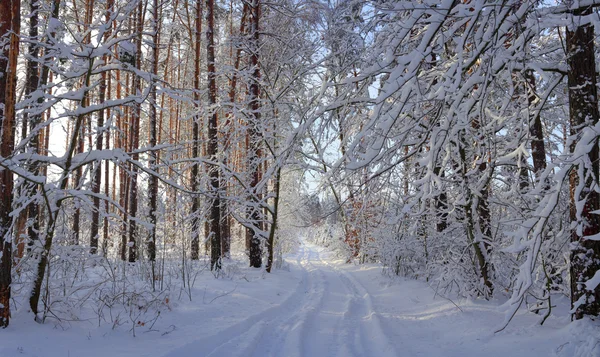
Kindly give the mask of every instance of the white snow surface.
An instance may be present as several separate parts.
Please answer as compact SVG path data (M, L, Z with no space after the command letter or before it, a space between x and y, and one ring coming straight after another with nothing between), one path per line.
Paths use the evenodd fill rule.
M20 312L14 315L9 328L0 332L0 357L24 356L57 357L152 356L161 357L235 356L254 357L277 356L390 356L461 357L476 356L497 357L572 356L600 356L600 328L597 322L587 320L570 323L568 308L562 309L562 316L551 316L543 326L538 325L541 316L521 310L506 329L498 333L494 333L505 317L498 307L503 301L482 301L440 297L426 282L402 279L391 280L381 274L381 267L375 264L359 265L347 264L325 248L304 242L295 253L286 257L290 270L277 270L270 274L249 267L230 279L216 279L208 272L199 276L191 301L186 297L170 302L171 310L161 314L154 326L137 326L135 337L125 324L114 329L95 320L57 324L50 322L38 324ZM565 300L556 303L568 305Z

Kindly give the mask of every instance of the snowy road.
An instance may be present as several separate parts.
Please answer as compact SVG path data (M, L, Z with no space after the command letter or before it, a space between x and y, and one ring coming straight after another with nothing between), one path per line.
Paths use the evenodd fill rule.
M502 301L488 301L459 298L455 296L444 297L426 282L400 278L391 280L381 274L381 266L377 264L350 265L327 249L305 242L296 253L285 257L290 270L277 270L270 274L231 261L232 273L217 280L208 272L199 276L190 300L184 295L170 303L170 307L152 324L141 326L134 320L128 325L126 321L117 326L98 324L92 319L56 325L49 323L42 325L22 316L15 318L11 328L0 333L0 357L102 357L106 356L175 357L371 357L509 357L600 357L598 338L600 327L588 323L570 324L568 310L559 311L542 326L538 324L540 316L522 310L502 333L494 333L505 317L498 307ZM136 336L132 336L132 325L136 327ZM557 305L569 306L564 302L557 301Z
M302 275L302 280L293 293L280 305L271 308L236 324L217 334L200 339L182 347L166 355L170 357L190 355L211 356L253 356L257 357L272 356L373 356L390 357L398 355L381 326L378 314L373 308L372 300L366 288L349 273L338 269L335 264L326 262L320 255L322 248L309 244L304 244L300 249L294 263Z
M580 356L569 348L577 347L564 342L569 332L556 328L565 323L558 318L542 327L536 324L539 316L525 312L516 317L516 322L500 334L494 334L494 330L503 320L503 314L497 308L497 303L473 300L451 301L436 294L433 289L421 281L409 280L393 283L381 275L380 266L374 264L357 266L336 258L327 249L305 242L296 254L286 259L291 266L291 275L299 280L294 290L277 304L240 320L220 331L181 345L163 357L207 356L271 357L367 357L371 356L384 357L456 357L480 356L485 352L486 357L527 356Z

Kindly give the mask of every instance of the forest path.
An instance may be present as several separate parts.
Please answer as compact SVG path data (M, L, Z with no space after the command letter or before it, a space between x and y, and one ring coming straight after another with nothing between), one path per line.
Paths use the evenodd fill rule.
M377 264L354 265L337 258L330 250L304 241L296 253L285 258L291 267L288 277L298 283L289 285L284 298L269 307L239 320L216 333L205 334L203 338L185 344L164 357L198 356L277 357L418 357L459 357L481 356L485 350L485 357L578 356L566 347L565 338L557 327L563 323L557 319L541 327L536 325L539 316L524 312L515 318L515 322L499 335L493 332L505 318L496 303L474 300L457 299L453 301L440 295L442 292L422 281L403 279L393 282L381 274L381 266ZM549 344L549 335L557 337Z
M380 322L378 312L374 310L370 294L363 284L349 272L342 270L342 262L329 262L321 257L325 249L309 243L303 243L296 254L287 258L295 274L301 274L301 279L294 292L280 304L251 316L214 335L197 340L169 353L165 356L185 356L189 353L198 356L253 356L257 357L274 356L344 356L353 357L366 356L391 357L399 356L384 332Z
M168 309L144 326L122 314L116 306L114 311L107 309L102 321L106 321L110 314L120 321L118 326L97 322L98 318L57 324L36 324L25 309L13 321L10 328L0 332L0 357L102 357L109 356L172 357L396 357L548 357L600 357L599 339L600 326L584 321L569 324L568 308L560 310L559 306L568 306L568 302L555 297L557 316L550 317L543 326L539 326L540 317L523 309L502 333L493 334L505 318L500 306L502 300L488 301L457 298L435 282L399 278L391 279L381 274L381 264L349 264L326 248L304 241L295 253L286 256L285 269L278 269L269 274L259 269L247 268L245 262L231 260L219 280L209 273L199 274L189 296L183 295L178 299L174 288Z

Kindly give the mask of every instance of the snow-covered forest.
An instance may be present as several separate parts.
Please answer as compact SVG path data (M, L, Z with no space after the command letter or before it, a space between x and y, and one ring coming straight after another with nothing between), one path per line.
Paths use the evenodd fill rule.
M26 345L41 335L68 342L73 331L91 328L100 340L68 354L89 356L90 349L103 350L102 338L128 348L110 355L426 356L506 355L541 356L600 356L600 219L600 120L597 75L600 0L275 0L0 0L0 327L0 355L65 356L67 352ZM449 333L437 351L423 335ZM430 329L418 321L432 319ZM454 325L473 332L452 331Z

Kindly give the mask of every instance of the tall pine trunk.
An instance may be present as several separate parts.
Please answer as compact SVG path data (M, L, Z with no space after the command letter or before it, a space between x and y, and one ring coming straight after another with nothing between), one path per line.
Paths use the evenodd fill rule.
M207 44L207 61L208 83L209 111L207 156L214 163L210 169L209 175L212 200L210 208L210 231L211 257L211 270L219 270L221 267L221 231L220 226L221 220L220 213L221 209L220 204L220 168L218 164L218 121L216 103L217 95L216 82L215 53L214 34L215 30L214 19L214 0L207 0L207 30L206 34Z
M17 60L19 48L20 16L20 0L1 0L0 5L0 42L6 45L0 48L0 70L3 74L0 78L0 156L4 158L10 157L14 152L16 87L17 73ZM12 171L4 169L0 171L0 224L0 328L9 326L10 312L12 253L12 219L11 215L12 207L13 176Z
M571 262L570 266L571 284L571 300L575 318L580 319L587 315L597 316L600 312L600 287L596 286L588 290L585 283L591 279L600 268L600 241L584 238L600 233L600 215L593 213L600 208L600 195L596 192L600 170L598 140L597 135L593 144L587 153L587 160L581 160L580 167L571 171L570 181L571 221L580 223L584 226L581 231L574 229L571 235ZM570 148L572 155L580 155L574 151L583 131L596 125L600 117L598 102L594 40L594 27L589 24L566 29L567 61L569 67L568 76L570 123L570 133L573 140ZM574 16L583 16L592 14L591 9L575 11ZM577 206L581 200L585 200L585 204L579 213Z

